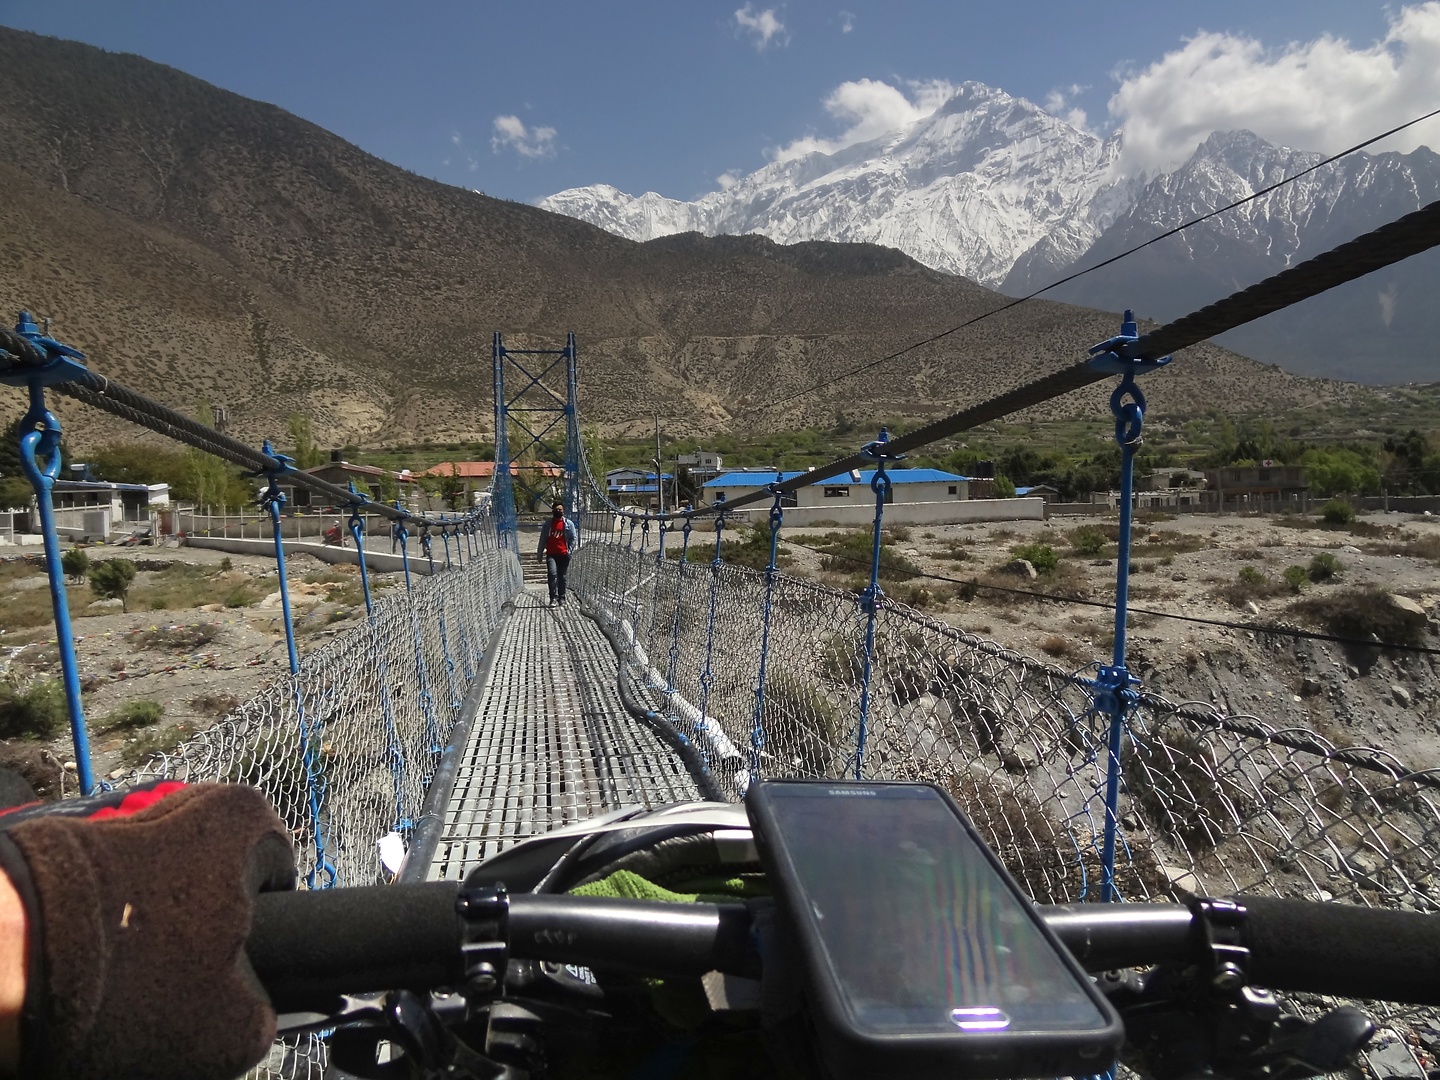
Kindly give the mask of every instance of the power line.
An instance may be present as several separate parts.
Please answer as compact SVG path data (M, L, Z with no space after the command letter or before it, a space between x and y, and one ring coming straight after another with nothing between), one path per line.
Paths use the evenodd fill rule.
M1440 114L1440 109L1435 109L1354 145L1232 203L1191 219L1156 236L1090 267L1072 273L1044 287L975 316L958 325L783 397L752 407L751 412L760 412L775 408L901 357L927 345L932 344L991 317L1002 313L1095 271L1106 267L1187 229L1266 195L1336 161Z
M1408 652L1427 655L1440 655L1440 648L1381 641L1368 641L1288 627L1240 623L1126 605L1128 613L1203 625L1367 648ZM1054 602L1112 610L1116 607L1114 603L1011 587L982 583L974 579L961 579L924 571L911 571L891 565L886 568L891 574L904 574L907 578L939 581L964 587L1024 596ZM782 537L783 542L803 550L867 568L871 565L868 561L820 549Z

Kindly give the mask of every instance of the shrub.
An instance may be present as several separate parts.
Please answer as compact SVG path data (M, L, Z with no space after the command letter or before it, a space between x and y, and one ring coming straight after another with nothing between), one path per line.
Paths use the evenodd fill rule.
M1282 575L1283 579L1288 587L1294 592L1299 593L1310 579L1305 567L1297 565L1292 565L1285 568Z
M784 672L767 679L761 722L764 734L765 774L771 776L829 777L835 774L844 753L839 749L846 726L840 710L823 694L799 679Z
M1039 573L1052 573L1059 566L1059 559L1051 546L1047 544L1037 542L1019 546L1012 550L1015 557L1030 562Z
M143 732L126 741L120 752L121 761L131 766L139 766L153 756L172 753L197 732L192 724L183 721L166 727Z
M174 649L180 651L189 651L200 647L213 641L220 631L219 625L214 623L202 623L186 626L160 627L134 633L135 640L140 647L148 649Z
M221 693L203 693L189 699L189 704L197 713L218 718L228 715L239 703L239 698L234 695Z
M9 682L0 682L0 738L53 738L68 718L67 704L62 684L57 680L42 680L30 684L23 692Z
M1108 539L1104 531L1093 525L1084 525L1072 530L1069 534L1068 539L1073 550L1082 555L1092 557L1098 555L1106 546Z
M1039 642L1040 650L1050 656L1057 658L1063 658L1075 651L1075 646L1070 640L1060 635L1049 635Z
M164 714L164 706L159 702L148 699L140 699L128 702L116 709L96 724L97 730L104 732L120 730L129 730L151 726L159 722Z
M233 568L232 560L229 556L225 556L221 561L219 565L219 570L222 572L230 572Z
M1246 603L1274 596L1289 591L1291 587L1285 582L1273 581L1262 571L1256 567L1247 565L1242 567L1238 573L1236 581L1220 587L1217 591L1218 596L1235 607L1243 607Z
M1355 520L1355 511L1353 506L1347 501L1340 499L1332 499L1322 508L1321 515L1324 522L1333 525L1348 525Z
M1327 580L1339 574L1344 568L1342 562L1331 552L1322 552L1313 557L1306 572L1309 580L1313 582L1319 582Z
M1122 753L1122 767L1127 789L1153 828L1180 841L1191 852L1213 850L1236 828L1236 818L1247 813L1253 802L1220 768L1214 752L1202 736L1187 730L1161 727L1146 740L1125 748Z
M64 553L61 558L62 570L70 579L83 582L90 564L89 558L85 551L79 548L74 548Z
M246 585L239 585L230 590L223 599L224 606L228 608L237 608L250 606L260 598Z
M115 558L96 564L89 574L90 587L99 597L120 599L122 603L122 611L128 611L126 600L136 573L135 563L127 559Z
M1413 644L1419 641L1427 625L1426 621L1396 604L1390 593L1380 587L1371 586L1334 592L1299 601L1290 608L1294 614L1320 625L1329 632L1364 644L1376 639L1383 642Z

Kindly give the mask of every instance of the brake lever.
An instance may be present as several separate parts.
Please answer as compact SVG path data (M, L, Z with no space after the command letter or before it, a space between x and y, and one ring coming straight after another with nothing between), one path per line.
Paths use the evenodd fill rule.
M304 1011L278 1014L277 1019L277 1035L282 1036L326 1029L346 1025L372 1027L389 1025L385 1006L386 993L341 995L334 1008L326 1012Z
M1221 1075L1239 1080L1300 1080L1335 1072L1352 1064L1376 1031L1373 1021L1358 1009L1344 1005L1313 1021L1281 1013L1279 1003L1269 991L1248 984L1249 953L1243 942L1244 906L1233 901L1201 898L1192 901L1197 955L1187 964L1157 968L1145 973L1106 973L1100 984L1125 1021L1128 1046L1145 1061L1143 1071L1164 1080L1187 1080L1191 1077Z

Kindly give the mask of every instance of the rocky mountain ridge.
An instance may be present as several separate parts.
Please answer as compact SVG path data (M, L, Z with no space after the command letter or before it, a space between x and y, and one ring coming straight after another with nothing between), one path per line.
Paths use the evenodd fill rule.
M686 203L650 193L634 198L606 185L560 191L539 204L639 241L691 229L707 235L757 233L786 244L800 239L859 240L897 247L926 266L965 276L1013 295L1026 295L1318 164L1324 155L1274 145L1247 131L1214 133L1177 169L1154 177L1121 175L1122 132L1101 139L1000 90L968 82L942 109L901 131L831 153L816 152L768 165L723 190ZM1092 307L1128 308L1162 321L1185 313L1426 204L1440 192L1440 157L1424 147L1409 154L1358 152L1048 295ZM1424 299L1440 281L1440 258L1424 257L1338 291L1313 310L1279 314L1226 340L1232 347L1299 372L1379 382L1434 379L1430 343L1440 331L1440 313Z
M487 437L492 425L490 346L497 329L512 347L559 347L570 329L579 335L582 417L609 430L649 427L657 411L687 431L831 423L839 410L867 426L889 418L928 418L989 397L1083 357L1088 346L1115 333L1115 315L1048 303L1028 304L778 409L768 403L998 307L1004 298L965 279L929 269L890 247L808 241L782 246L760 236L675 235L640 244L558 214L436 183L376 159L306 121L149 61L12 30L0 30L0 139L9 151L0 166L0 301L55 318L55 336L86 351L95 370L191 413L223 404L239 437L283 436L288 415L305 412L330 445ZM1298 379L1203 345L1149 394L1153 412L1192 413L1244 386L1291 406L1345 400L1347 387ZM75 406L63 416L73 445L135 431ZM1044 415L1106 415L1104 386L1044 406Z

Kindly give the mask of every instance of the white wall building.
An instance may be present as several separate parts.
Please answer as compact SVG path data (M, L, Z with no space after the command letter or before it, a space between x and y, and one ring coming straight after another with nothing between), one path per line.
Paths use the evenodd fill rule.
M967 477L929 468L892 468L885 471L891 482L889 502L895 503L942 502L969 499L969 481ZM842 507L859 502L874 507L874 493L870 486L875 473L873 469L832 478L803 488L786 496L784 505L800 507ZM778 478L781 482L804 476L804 471L778 472L767 470L725 473L703 484L705 503L712 503L722 497L728 501L763 490Z

